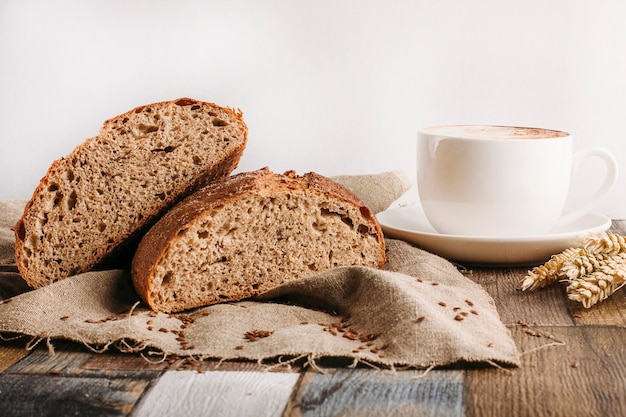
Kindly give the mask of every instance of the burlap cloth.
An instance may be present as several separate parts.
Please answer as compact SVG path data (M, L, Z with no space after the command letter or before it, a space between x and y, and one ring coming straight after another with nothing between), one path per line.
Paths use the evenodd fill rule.
M449 262L401 241L386 239L388 261L383 271L362 267L345 267L323 272L307 278L286 283L256 299L210 306L179 314L156 314L141 303L134 291L127 270L111 270L85 273L29 292L20 276L5 266L0 274L0 297L5 298L0 307L0 331L6 334L19 334L33 337L33 341L63 339L76 341L98 351L114 348L125 351L220 359L242 359L280 363L297 357L314 367L321 359L333 357L346 358L353 364L361 362L386 367L406 366L420 368L468 362L494 363L519 367L519 353L507 329L500 320L492 299L480 286L465 277ZM393 172L377 175L341 177L337 179L361 196L376 211L384 210L410 186L405 177ZM23 202L0 202L0 261L6 266L15 261L12 255L13 234L10 230L21 213Z

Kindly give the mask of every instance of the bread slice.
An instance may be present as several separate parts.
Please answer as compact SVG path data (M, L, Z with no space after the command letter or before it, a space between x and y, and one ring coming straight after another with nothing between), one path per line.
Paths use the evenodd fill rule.
M360 265L381 268L385 261L385 249L382 231L371 210L350 191L327 178L314 173L297 176L291 171L281 175L265 169L236 175L209 185L181 202L165 215L146 234L139 245L132 262L132 277L136 291L153 310L165 312L176 312L211 304L247 298L264 292L286 281L297 279L338 266Z
M216 179L229 175L238 163L247 141L247 129L240 111L186 98L157 103L139 107L105 122L98 136L89 139L74 149L69 155L54 162L40 182L15 228L16 239L15 258L21 275L31 287L38 288L64 278L89 270L106 259L120 244L131 242L134 236L140 236L162 213L191 192Z

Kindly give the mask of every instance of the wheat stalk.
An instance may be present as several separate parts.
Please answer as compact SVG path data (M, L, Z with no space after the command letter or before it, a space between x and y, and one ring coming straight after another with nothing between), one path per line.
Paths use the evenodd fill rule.
M544 264L530 270L527 275L521 283L521 290L532 290L544 287L560 280L567 282L568 299L580 302L587 308L605 299L626 284L626 237L613 233L605 232L587 237L581 248L569 248L558 254L554 255Z
M568 248L562 252L551 257L551 259L544 264L536 267L529 271L527 275L521 284L521 290L532 290L545 287L557 281L566 277L562 270L564 263L578 257L584 249L578 248Z

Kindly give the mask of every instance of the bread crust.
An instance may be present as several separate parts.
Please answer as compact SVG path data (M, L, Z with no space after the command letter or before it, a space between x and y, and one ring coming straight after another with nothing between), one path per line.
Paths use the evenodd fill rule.
M133 259L131 273L135 289L142 299L153 309L165 311L162 306L158 306L150 299L154 289L155 266L160 264L163 257L174 243L178 234L182 232L201 215L215 210L247 195L255 195L273 196L293 190L308 190L324 194L342 201L347 205L358 207L360 212L374 228L374 233L381 245L375 267L382 268L386 260L383 233L375 216L363 201L346 188L325 177L313 172L298 176L291 170L282 175L273 173L266 167L255 171L241 173L210 184L185 199L163 216L144 236L138 247Z
M199 188L215 180L228 175L236 168L246 146L248 129L244 122L241 110L222 106L189 98L181 98L176 100L159 102L140 106L105 121L101 127L99 135L86 140L71 151L68 155L53 162L35 189L14 229L16 242L15 247L16 264L22 276L31 287L37 288L78 273L85 272L102 263L109 263L113 259L118 259L119 252L133 253L139 238L162 214L179 201ZM161 204L150 211L141 214L141 219L133 224L127 232L109 238L114 243L93 262L89 262L79 267L73 266L69 273L59 276L44 276L34 268L26 264L25 253L28 249L25 240L37 233L32 230L33 218L40 216L41 207L46 205L46 196L54 185L66 171L85 166L81 159L100 144L107 141L116 142L116 129L127 129L136 128L132 124L133 115L145 112L152 113L164 112L169 106L197 106L201 109L227 115L237 122L243 130L243 139L237 144L229 148L227 154L222 158L203 165L194 177L179 181L176 185L177 189L168 190ZM133 161L130 157L128 161L120 161L118 169L122 170L126 166L132 166ZM129 266L131 256L126 255L126 266ZM73 241L69 238L66 245L71 245ZM39 238L43 243L43 234ZM65 258L59 261L66 262ZM139 142L142 138L135 139Z

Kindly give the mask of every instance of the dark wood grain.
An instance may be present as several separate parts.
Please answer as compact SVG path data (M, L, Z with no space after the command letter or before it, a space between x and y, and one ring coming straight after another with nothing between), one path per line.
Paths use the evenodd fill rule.
M570 325L575 323L569 311L568 302L564 289L558 285L550 286L540 290L521 292L520 283L527 273L527 269L476 269L464 270L464 275L482 286L493 298L502 322L506 325L513 325L521 322L539 325Z
M0 374L0 408L2 415L14 416L125 416L129 414L152 380L143 378L114 378L70 377L54 375L16 374Z
M24 338L20 338L15 340L4 340L0 342L0 372L2 372L15 364L25 357L30 353L25 347L26 341L25 343Z
M573 318L577 324L586 325L609 325L613 326L626 327L626 287L623 287L601 302L589 308L585 308L581 303L570 301L570 305Z
M544 326L534 327L514 326L512 330L514 340L523 353L521 367L515 370L483 369L466 371L465 390L467 416L562 416L566 417L585 416L626 416L626 332L623 328L596 326Z
M92 352L75 344L68 342L52 342L52 351L43 342L33 350L31 354L7 370L7 373L50 375L79 375L83 373L82 366L91 356Z

